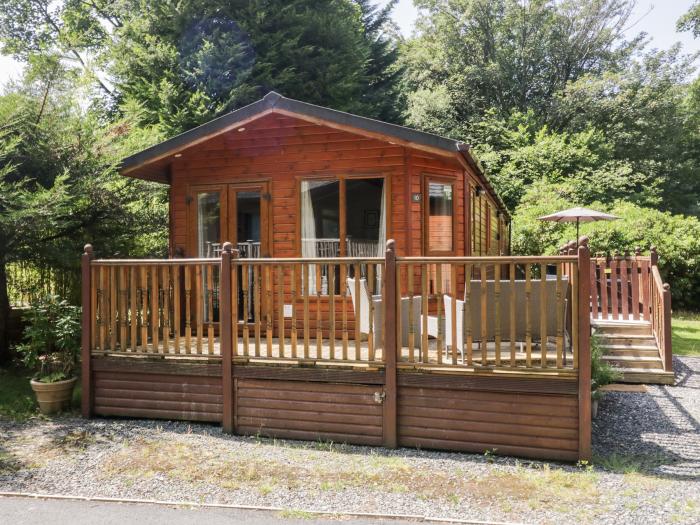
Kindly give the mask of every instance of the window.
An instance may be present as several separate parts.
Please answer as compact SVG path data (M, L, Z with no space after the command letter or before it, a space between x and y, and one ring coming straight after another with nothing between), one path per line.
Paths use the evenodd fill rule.
M428 253L452 253L454 249L454 187L452 182L441 182L428 179L427 186L426 225L426 245Z
M300 222L301 238L301 256L309 258L348 256L353 257L375 257L384 255L386 240L386 210L385 179L376 177L372 178L343 178L333 180L306 180L301 182ZM324 267L318 289L323 294L327 293L328 277L324 274L328 269ZM310 268L309 280L311 293L315 293L317 288L315 270Z
M301 256L306 257L336 257L342 255L357 257L375 257L383 255L386 241L386 229L385 182L383 178L346 178L348 179L317 181L301 181Z

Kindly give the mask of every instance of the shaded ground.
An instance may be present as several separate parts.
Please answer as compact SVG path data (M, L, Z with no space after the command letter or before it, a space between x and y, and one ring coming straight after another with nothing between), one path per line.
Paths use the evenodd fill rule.
M647 387L647 393L611 392L602 401L598 418L594 423L594 465L571 465L520 460L489 453L475 455L406 449L389 450L324 442L299 442L237 437L223 434L218 426L166 422L102 419L84 421L72 415L51 419L33 418L23 422L0 420L0 491L11 491L257 505L299 510L315 509L336 512L374 512L534 523L700 523L700 358L681 357L675 359L678 387Z

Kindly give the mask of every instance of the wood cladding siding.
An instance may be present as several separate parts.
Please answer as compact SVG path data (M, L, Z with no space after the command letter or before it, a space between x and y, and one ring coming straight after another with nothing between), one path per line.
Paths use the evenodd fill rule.
M454 159L362 136L278 114L269 114L245 125L243 131L233 130L183 151L182 156L173 160L171 167L171 252L197 256L192 252L193 213L188 213L188 207L193 209L192 188L207 185L262 181L269 182L272 237L270 251L271 257L292 257L301 255L298 240L299 181L303 179L363 176L383 176L389 180L390 198L388 205L390 220L387 224L387 237L397 240L397 255L422 255L425 232L422 207L427 205L426 196L415 202L411 194L423 194L423 177L428 175L454 181L455 203L455 255L467 255L471 249L466 242L464 184L465 176L474 179L475 175L468 172Z
M566 460L576 460L578 456L578 404L576 395L552 395L461 390L442 388L400 387L398 401L398 426L399 444L403 446L483 453L488 450L494 450L499 454Z
M121 372L109 371L94 371L93 378L94 414L99 415L210 422L218 422L222 421L223 407L222 386L221 377L195 375L142 373L135 369Z
M533 377L496 378L482 375L447 375L399 370L397 385L397 438L399 446L481 453L495 449L498 454L573 461L579 458L579 413L576 381L572 379ZM385 415L382 395L387 389L383 371L367 371L235 365L232 373L233 429L237 434L379 446L384 445ZM218 364L138 360L92 357L94 415L210 422L222 422L223 416L222 367Z
M381 391L377 386L333 383L312 383L278 380L237 379L235 388L236 414L235 428L238 433L283 438L311 440L324 440L369 445L381 445L383 437L382 405L374 402L375 392Z

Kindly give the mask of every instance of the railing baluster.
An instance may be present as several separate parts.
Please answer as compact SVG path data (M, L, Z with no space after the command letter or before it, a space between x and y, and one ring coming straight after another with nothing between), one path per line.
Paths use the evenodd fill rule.
M298 300L297 289L298 280L297 271L298 265L294 264L291 267L291 300L292 308L291 331L291 355L293 359L297 359L297 304ZM303 264L301 267L303 272Z
M162 268L163 305L162 308L163 315L162 316L163 321L162 322L163 343L164 353L170 353L170 344L169 340L170 330L170 318L169 314L170 306L170 274L168 265Z
M173 296L173 325L174 347L174 353L178 354L181 353L180 342L181 342L180 335L181 311L180 284L180 266L175 264L172 268Z
M509 267L511 296L510 298L509 311L510 337L510 367L516 367L516 337L517 339L516 330L516 297L517 299L515 284L515 277L516 267L514 263L510 263Z
M428 302L428 266L424 264L420 264L421 274L421 300L422 322L421 345L421 362L426 364L429 363L429 352L428 329L428 317L429 313Z
M138 267L134 266L128 268L130 285L130 310L129 314L130 340L130 347L132 352L138 352L138 347L137 333L138 327L138 309L137 302L138 298L137 291L137 277Z
M495 350L495 367L501 367L501 264L494 264L494 328Z
M277 273L278 308L278 328L277 332L278 336L278 357L283 358L285 357L285 325L284 302L284 287L285 289L284 272L281 265L276 265Z
M184 272L185 296L185 354L190 354L192 350L192 326L191 322L192 318L192 303L191 296L192 290L191 281L192 265L186 265L182 267Z
M160 295L158 273L158 266L153 265L151 268L151 277L150 281L151 285L151 331L152 343L154 352L160 352L161 350L159 340L159 330L160 326L159 311L159 297Z
M457 268L455 264L451 264L450 267L451 271L450 275L452 299L451 304L451 317L452 321L451 332L451 360L453 365L457 364L457 303L458 298L457 291Z
M442 312L444 305L444 298L442 278L442 264L438 263L435 265L437 305L437 320L438 324L437 347L437 360L438 364L442 364L442 356L445 344L444 337L445 320Z
M150 317L148 311L149 298L148 295L148 270L145 265L140 267L140 290L141 312L140 324L141 326L141 352L148 352L149 321Z
M471 290L472 266L471 264L465 264L465 293L464 297L463 322L465 334L464 342L466 342L467 364L469 367L473 366L473 326L472 324L473 314L472 310L473 306Z
M203 298L203 277L202 266L198 264L195 268L196 306L195 314L196 332L196 347L195 354L203 354L203 315L204 311Z
M323 359L323 354L322 311L322 307L321 298L323 285L322 282L322 265L320 264L315 265L316 279L316 346L315 359Z
M354 314L355 324L355 334L354 357L356 361L360 359L361 351L361 283L360 266L356 263L354 266L355 300L355 310Z
M415 360L415 336L414 329L415 331L414 322L414 280L413 278L414 268L411 264L406 266L407 274L407 281L409 302L408 305L408 336L407 340L408 348L408 359L412 364ZM401 272L401 266L396 271Z
M532 326L531 319L532 315L531 288L531 268L530 264L524 264L525 274L525 317L526 327L525 331L526 343L526 367L530 368L532 365L531 359L532 349Z
M241 283L243 292L242 313L242 321L243 325L242 329L243 335L243 355L247 358L250 354L249 347L250 339L249 318L250 308L249 310L250 279L252 268L248 260L246 263L241 265Z
M328 269L329 311L329 353L331 361L336 359L335 351L336 335L336 307L335 300L336 296L335 291L335 282L336 284L335 274L336 266L328 264ZM370 325L370 333L372 330L372 325Z
M109 288L110 306L109 312L110 326L109 330L110 338L110 351L117 351L117 324L118 320L117 303L118 296L117 279L117 267L109 267Z
M260 306L261 292L260 288L261 284L260 267L256 264L251 264L253 271L253 287L254 333L255 357L261 357L261 329L260 325L261 319L261 310Z
M272 271L272 267L268 266L264 266L265 273L266 295L267 298L265 307L266 317L266 344L267 348L266 354L268 358L272 357L274 312L274 299L271 275Z
M563 296L562 285L562 269L561 264L557 263L555 266L556 270L556 308L557 312L556 321L557 325L556 336L556 364L557 368L563 368L564 328L564 322L565 300ZM594 305L594 310L598 309Z
M303 277L303 286L302 290L303 296L303 313L304 359L309 359L309 339L310 335L309 318L309 298L310 294L309 283L309 273L310 269L307 263L302 265Z
M547 368L547 269L546 264L540 264L540 324L541 368Z
M480 336L481 356L481 366L487 366L488 364L487 344L488 334L487 328L488 318L487 285L487 268L486 264L480 264L480 277L481 281L480 294L480 324L481 332Z

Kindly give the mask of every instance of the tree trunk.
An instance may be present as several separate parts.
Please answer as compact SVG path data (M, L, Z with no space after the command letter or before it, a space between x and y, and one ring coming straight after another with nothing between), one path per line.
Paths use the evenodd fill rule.
M0 260L0 365L4 365L8 363L10 358L9 345L9 336L8 332L9 328L10 306L7 285L6 263Z

